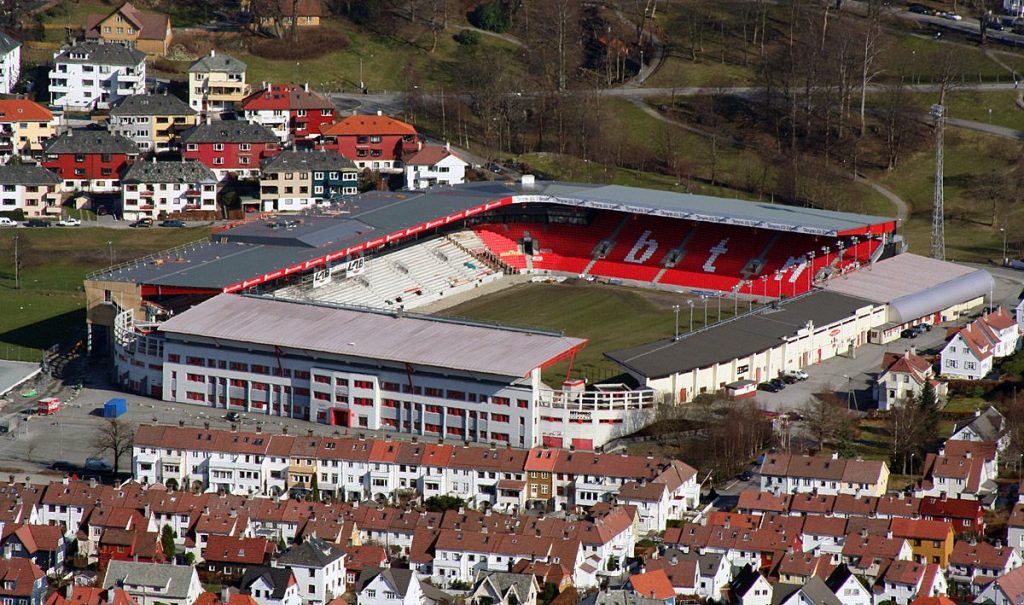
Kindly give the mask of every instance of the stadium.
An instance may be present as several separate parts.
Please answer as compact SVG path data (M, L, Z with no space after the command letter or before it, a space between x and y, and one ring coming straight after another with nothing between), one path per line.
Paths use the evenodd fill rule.
M657 404L685 402L697 393L721 389L746 372L733 362L731 381L718 372L707 386L680 386L683 369L674 360L694 361L688 342L712 338L718 327L708 320L707 300L716 300L720 328L753 325L771 312L789 311L766 341L803 330L812 308L829 307L815 316L815 325L850 325L850 347L867 341L867 332L887 322L884 304L824 290L829 283L904 252L894 219L618 186L534 181L528 176L518 183L481 182L424 191L361 194L316 214L253 218L216 232L209 239L90 274L86 279L90 350L110 354L115 379L125 390L168 400L252 413L294 417L356 429L373 429L468 441L592 448L649 424ZM600 288L660 297L663 320L629 324L630 306L616 308L611 317L589 318L583 304L554 310L580 327L577 335L444 316L444 307L496 309L498 298L538 280L567 280L583 291ZM843 352L833 329L831 348L815 355L790 356L751 371L751 382ZM601 342L620 351L589 351L588 323L621 322L626 339ZM545 290L511 299L515 317L530 320L532 311L551 307ZM574 363L587 354L619 369L614 380L581 376ZM959 303L983 296L984 281L956 274L950 297ZM693 330L694 301L703 301L705 322ZM680 333L680 308L689 310L689 328ZM644 345L642 353L625 346Z

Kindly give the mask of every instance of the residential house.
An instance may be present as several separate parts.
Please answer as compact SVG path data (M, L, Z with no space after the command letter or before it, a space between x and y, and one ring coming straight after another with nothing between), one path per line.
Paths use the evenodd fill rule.
M980 594L992 581L1024 565L1024 561L1018 551L1007 545L998 544L994 545L984 542L961 540L956 543L950 559L949 574L950 580L969 592L973 596Z
M233 582L241 579L249 569L257 568L262 569L269 565L277 547L264 537L241 537L218 535L211 535L207 540L206 546L203 552L203 560L207 571L217 574Z
M24 159L37 157L41 154L45 141L55 134L53 116L50 110L32 101L14 98L15 99L0 99L0 163L4 163L13 155Z
M891 600L897 605L907 605L918 596L937 596L947 594L947 586L945 577L938 565L899 560L891 564L880 581L876 593L877 602Z
M35 217L60 214L62 184L60 178L52 171L41 166L32 165L9 164L0 166L0 211L22 210L26 216Z
M32 561L46 573L62 570L67 551L67 545L61 528L57 526L34 524L4 523L0 545L5 559L16 558L26 558ZM0 182L3 182L3 173L0 169Z
M189 106L194 110L201 112L220 112L234 109L249 93L249 86L246 82L246 64L230 55L217 54L215 50L211 50L209 56L204 56L193 63L189 68Z
M801 537L804 550L828 556L837 561L842 552L847 532L846 533L847 519L840 517L815 516L808 516L804 522Z
M145 53L120 44L109 44L94 41L74 44L54 53L54 65L49 74L50 105L68 110L89 111L96 109L108 109L127 96L143 94L145 90L146 72Z
M664 569L660 569L631 575L623 587L623 590L630 591L653 600L656 600L666 605L674 605L676 601L676 595L675 590Z
M20 77L21 65L21 43L0 30L0 94L12 94L14 91Z
M953 526L954 534L959 538L981 537L985 535L985 519L984 508L979 501L941 497L929 496L920 499L920 516L925 519L934 519L947 522Z
M448 142L444 146L428 145L423 145L420 141L417 145L417 151L411 155L404 161L405 171L405 188L413 190L420 190L435 186L445 186L465 183L465 174L468 163L452 151Z
M994 359L1011 355L1019 349L1020 341L1020 334L1015 318L1005 309L1000 307L994 311L986 314L953 333L940 353L940 373L945 376L974 380L983 378L991 372Z
M264 161L261 167L260 186L260 199L263 210L296 211L311 207L342 195L353 195L357 193L357 172L353 162L338 154L326 151L310 151L288 150Z
M593 591L579 601L579 605L663 605L663 601L640 596L633 592L619 591Z
M906 539L868 533L865 531L860 533L847 535L841 555L841 562L846 564L852 572L864 577L873 582L882 574L890 563L898 560L913 561L913 552L910 544Z
M48 585L44 572L31 560L27 558L17 557L9 559L0 559L0 597L6 605L42 605Z
M774 587L762 574L748 565L743 567L733 578L729 585L728 593L730 605L771 605L774 592Z
M360 605L441 605L454 602L454 597L421 580L414 571L408 569L392 568L367 568L361 573L355 591ZM492 602L497 605L498 601Z
M811 551L800 552L793 550L789 550L777 561L774 569L780 583L791 584L803 584L810 578L815 576L826 577L833 567L831 563L831 556L824 554L818 555Z
M321 0L270 0L271 10L253 14L252 26L259 29L272 30L276 29L285 30L292 27L293 23L298 27L312 27L319 26L321 17L325 14L323 5ZM241 0L241 7L244 12L251 13L250 8L251 0Z
M112 560L121 561L131 561L149 563L162 563L166 560L159 534L155 532L149 532L136 529L132 530L117 528L106 528L102 532L97 544L98 570L102 572Z
M845 605L832 592L822 579L818 577L812 577L803 585L777 585L773 597L773 604L778 605Z
M1024 557L1024 502L1018 501L1013 507L1007 525L1007 543Z
M307 83L303 86L288 84L265 84L262 88L254 91L240 102L240 106L245 120L263 125L275 133L282 144L299 144L320 137L321 128L334 123L336 107L331 100L310 89Z
M136 601L138 605L192 605L204 590L195 568L190 566L179 566L168 564L145 563L126 561L111 561L103 577L101 585L104 589L121 588Z
M825 584L843 605L874 605L873 593L853 574L847 565L839 564L828 576L825 580Z
M479 576L466 600L473 605L537 605L540 588L534 575L504 572L483 572Z
M883 461L838 458L836 454L830 456L796 456L780 453L768 453L761 466L761 490L778 495L809 492L825 495L881 496L886 492L889 473L887 464Z
M198 161L154 161L139 161L130 166L122 176L121 211L124 219L131 220L142 218L155 219L172 214L188 211L217 211L218 178L213 171Z
M553 474L556 458L560 450L545 447L531 449L524 465L526 476L525 498L531 506L541 505L545 510L550 510L553 505L554 487Z
M961 454L957 455L930 453L926 455L923 471L923 478L914 486L914 492L917 497L937 496L953 499L980 499L995 490L995 476L989 473L992 465L968 449Z
M302 605L302 598L299 592L299 587L294 575L290 569L275 567L249 567L244 573L240 582L241 590L251 595L259 605Z
M183 131L197 125L197 112L175 96L167 94L146 94L126 97L110 111L109 129L112 133L119 134L135 142L142 152L164 153L175 148L178 135Z
M140 152L136 144L122 136L109 133L103 130L87 129L69 129L58 137L49 141L45 146L42 166L55 171L62 181L65 190L80 190L92 192L119 192L121 175L129 164L137 158Z
M355 589L359 575L363 569L389 567L387 553L383 547L375 544L366 544L346 547L346 587L350 591Z
M299 592L304 605L324 605L346 592L345 577L345 551L339 547L318 538L310 538L304 542L294 546L279 556L274 565L291 569L299 586Z
M978 604L991 605L1018 605L1021 601L1021 597L1024 593L1024 567L1019 567L996 578L987 584L973 602Z
M212 122L208 121L184 132L180 138L184 146L183 158L191 160L197 160L213 170L221 181L231 175L241 178L258 178L261 162L280 152L278 140L270 130L260 125L239 121L228 121Z
M949 440L991 442L997 444L997 451L1003 452L1009 444L1009 436L1005 417L994 406L989 406L985 411L976 410L973 416L957 422Z
M106 590L94 587L73 585L68 587L67 594L60 590L53 591L46 600L45 605L137 605L134 599L122 590L118 589Z
M325 149L334 151L354 161L359 169L369 169L380 172L391 173L400 173L403 158L415 152L420 138L415 128L409 124L384 115L380 111L375 115L358 115L348 116L334 123L321 128L321 138L317 145L317 149Z
M895 538L906 538L911 545L915 561L925 564L937 564L940 569L945 569L948 565L953 549L955 540L952 526L948 522L933 520L895 518L891 520L890 531Z
M916 354L916 350L912 348L901 354L889 352L884 354L881 371L878 375L873 386L873 392L880 410L887 410L895 403L916 401L926 383L931 383L939 400L944 399L947 391L946 383L936 380L932 364L926 359Z
M91 14L86 17L85 35L87 40L97 40L124 45L150 55L166 55L171 45L173 37L170 16L163 14L138 10L131 2L126 2L107 15Z

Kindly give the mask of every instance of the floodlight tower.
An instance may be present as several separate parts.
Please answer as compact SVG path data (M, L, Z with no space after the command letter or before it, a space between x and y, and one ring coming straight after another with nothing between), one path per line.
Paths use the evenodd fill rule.
M930 114L935 120L936 153L935 160L935 179L933 205L931 255L934 259L945 260L944 231L944 207L943 170L943 140L944 118L944 105L936 104L930 107Z

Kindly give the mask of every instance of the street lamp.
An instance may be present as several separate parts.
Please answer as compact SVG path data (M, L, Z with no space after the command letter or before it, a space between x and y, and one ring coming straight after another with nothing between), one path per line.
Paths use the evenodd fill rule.
M1002 256L1003 260L1002 264L1005 266L1007 263L1007 254L1006 249L1007 247L1006 232L1005 228L999 228L1002 235L1003 244L1002 248L1003 252Z
M813 268L813 263L815 256L815 252L811 250L808 254L808 265L807 269L808 273L808 291L812 290Z
M675 321L675 328L673 341L679 341L679 319L680 305L673 305L672 309L674 313Z
M113 256L112 241L107 240L109 241L107 242L108 246L109 260L109 265L112 266L114 265Z
M704 310L704 318L702 327L706 327L708 322L708 318L707 314L708 310L708 297L705 295L700 295L703 302Z
M693 329L693 323L694 301L692 300L688 300L687 303L689 307L690 312L689 325L689 332L692 333Z
M784 271L780 269L775 271L775 278L778 283L778 294L777 298L781 301L782 295L782 287L783 277Z

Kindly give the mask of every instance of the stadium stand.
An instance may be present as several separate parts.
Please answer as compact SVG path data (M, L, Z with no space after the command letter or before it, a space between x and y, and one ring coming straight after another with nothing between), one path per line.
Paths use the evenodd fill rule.
M501 277L501 273L474 256L452 239L446 237L409 245L384 255L367 259L360 270L353 271L349 274L336 273L329 282L315 285L312 279L274 292L275 297L282 298L337 303L379 308L397 308L410 309L422 306L458 292Z

